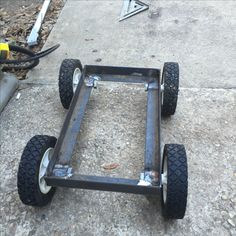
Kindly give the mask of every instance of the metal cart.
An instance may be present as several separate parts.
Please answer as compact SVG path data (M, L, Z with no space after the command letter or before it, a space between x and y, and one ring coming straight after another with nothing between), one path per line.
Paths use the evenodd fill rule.
M19 166L18 175L18 192L21 200L25 205L39 206L43 206L50 202L54 194L56 187L64 187L121 192L136 194L154 195L161 194L162 213L165 218L179 219L183 218L185 213L187 200L187 190L188 186L187 179L187 161L185 149L183 145L175 144L165 144L163 154L161 156L161 137L160 132L161 116L174 115L177 104L179 81L179 68L178 63L169 62L165 64L161 75L160 69L119 67L87 65L83 67L79 60L71 59L67 59L62 62L59 77L59 91L62 104L68 110L59 138L43 135L36 135L28 142L23 152ZM106 81L130 83L143 83L147 92L147 107L146 138L144 162L144 167L139 178L135 179L116 178L97 176L82 175L74 174L71 164L72 155L86 107L89 100L92 89L96 88L100 81Z

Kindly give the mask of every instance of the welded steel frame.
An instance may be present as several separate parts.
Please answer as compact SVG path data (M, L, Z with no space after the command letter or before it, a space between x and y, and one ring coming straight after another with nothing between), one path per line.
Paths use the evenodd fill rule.
M80 81L74 95L54 150L54 152L49 164L45 178L46 182L49 186L55 186L76 188L108 191L155 195L159 193L161 186L161 153L160 134L161 112L161 90L160 69L142 68L118 67L86 65L83 70ZM140 83L144 84L147 92L147 107L146 130L146 139L144 161L144 168L139 178L135 179L115 178L109 177L82 175L74 174L71 167L71 162L72 156L87 104L89 100L92 89L94 89L96 80L113 82L136 83Z

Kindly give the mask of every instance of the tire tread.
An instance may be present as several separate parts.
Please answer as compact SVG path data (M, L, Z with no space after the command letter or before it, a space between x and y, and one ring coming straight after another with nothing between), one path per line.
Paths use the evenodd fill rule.
M34 206L42 206L47 204L51 199L55 191L55 188L52 188L48 194L42 194L39 189L38 182L38 175L39 167L43 154L46 150L46 149L50 147L54 147L56 142L56 138L51 136L43 135L37 135L31 138L24 149L19 165L17 177L17 181L18 193L21 200L24 204Z
M168 62L164 64L163 72L162 83L164 83L164 92L163 96L162 113L165 116L169 116L174 114L176 110L178 97L179 83L179 67L178 63L172 62Z
M80 61L81 60L73 59L64 59L62 63L60 68L59 77L59 82L58 80L59 86L59 91L60 99L62 104L65 109L68 109L72 100L74 94L73 89L73 75L76 68L79 68L82 72L82 65Z
M185 214L187 201L188 183L187 160L186 153L184 145L174 144L166 144L164 148L164 154L167 158L168 177L167 186L167 193L166 202L165 204L162 198L163 215L165 218L174 219L182 219Z

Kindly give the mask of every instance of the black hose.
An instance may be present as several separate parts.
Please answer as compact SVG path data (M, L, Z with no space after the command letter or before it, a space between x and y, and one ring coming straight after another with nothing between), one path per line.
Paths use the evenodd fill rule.
M35 54L34 52L28 49L19 46L11 45L10 43L9 47L10 51L18 52L30 56L24 59L12 60L0 60L0 64L6 64L11 66L5 66L4 65L3 70L14 69L18 70L25 69L31 69L38 65L39 63L39 59L49 54L57 49L60 45L61 44L58 44L46 50ZM24 65L21 64L26 62L30 62L28 64Z
M16 60L13 60L16 62L12 62L12 60L0 60L0 64L13 64L9 66L5 66L4 65L3 70L16 69L31 69L38 65L39 63L39 59L35 60L33 60L29 63L25 65L20 65L20 62ZM19 46L13 45L9 45L9 50L13 52L17 52L29 56L29 58L31 58L35 56L35 54L34 52L30 50ZM5 61L11 61L11 63L5 63Z
M50 48L45 50L45 51L37 53L35 54L38 55L47 54L45 56L54 51L61 46L59 45L61 44L56 44L56 45Z

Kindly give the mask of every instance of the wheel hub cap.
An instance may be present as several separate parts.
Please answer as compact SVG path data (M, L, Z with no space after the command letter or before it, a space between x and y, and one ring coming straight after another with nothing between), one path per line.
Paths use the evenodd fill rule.
M46 194L50 191L52 187L47 185L45 180L44 177L45 176L48 165L53 153L53 148L48 148L45 152L41 161L39 171L39 176L38 178L40 191L44 194Z
M167 167L167 158L164 158L164 163L163 172L161 176L162 178L163 195L163 199L164 203L166 202L167 194L167 178L168 174Z
M73 92L75 93L77 86L78 86L81 75L81 70L78 68L76 68L73 75Z

